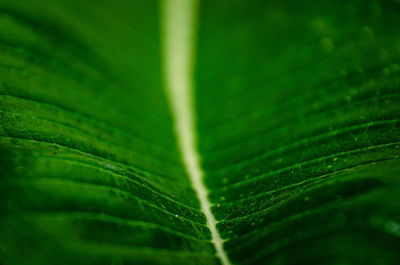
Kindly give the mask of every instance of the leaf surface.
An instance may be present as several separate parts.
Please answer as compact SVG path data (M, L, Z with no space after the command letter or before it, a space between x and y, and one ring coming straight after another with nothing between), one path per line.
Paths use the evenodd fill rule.
M223 250L230 264L396 264L400 261L400 103L400 3L394 0L342 1L238 1L217 1L201 0L194 11L193 50L191 55L192 113L187 113L193 121L193 147L197 153L205 191L218 234L223 240ZM182 153L180 134L176 132L176 117L166 88L164 39L169 32L162 33L166 20L162 5L178 0L154 1L0 0L0 198L0 264L221 264L207 213Z

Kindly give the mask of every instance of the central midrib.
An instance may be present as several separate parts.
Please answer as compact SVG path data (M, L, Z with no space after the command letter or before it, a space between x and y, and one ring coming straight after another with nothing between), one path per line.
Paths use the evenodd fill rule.
M201 166L197 145L196 118L193 102L194 101L193 94L194 86L192 78L194 59L196 13L197 9L197 0L160 0L162 3L162 33L164 64L163 70L167 94L175 125L175 131L179 146L184 166L194 190L200 203L201 210L204 214L206 218L207 224L212 236L212 242L215 247L217 255L223 265L231 265L226 253L223 248L223 241L216 228L217 222L211 210L212 203L210 201L208 195L209 191L203 181L204 173Z

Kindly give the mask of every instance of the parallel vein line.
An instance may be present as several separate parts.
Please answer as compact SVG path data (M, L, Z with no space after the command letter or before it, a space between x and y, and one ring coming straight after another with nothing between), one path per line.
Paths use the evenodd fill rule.
M217 256L224 265L229 265L231 264L223 247L223 241L218 232L216 226L217 222L211 211L211 203L208 197L209 192L203 181L204 173L201 167L199 154L197 150L196 120L193 102L193 89L192 76L194 53L195 38L194 34L195 30L197 0L162 0L162 30L164 65L163 69L167 93L175 125L175 130L183 162L193 188L200 203L201 210L205 215L207 222L207 226L211 232L212 238L212 242L215 247Z

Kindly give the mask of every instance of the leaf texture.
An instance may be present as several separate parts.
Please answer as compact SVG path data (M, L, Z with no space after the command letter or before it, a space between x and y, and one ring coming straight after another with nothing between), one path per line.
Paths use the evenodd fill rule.
M224 250L231 264L389 264L398 264L400 260L400 22L400 3L395 0L302 1L226 0L213 1L203 0L198 2L193 81L197 147L211 208L219 235L224 241ZM174 126L174 118L165 88L163 65L162 3L155 1L0 0L0 7L0 221L0 263L5 265L38 264L221 264L203 211L185 167Z

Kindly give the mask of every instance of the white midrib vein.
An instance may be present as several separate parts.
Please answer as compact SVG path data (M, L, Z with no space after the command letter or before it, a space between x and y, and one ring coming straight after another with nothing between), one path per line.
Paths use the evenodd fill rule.
M212 205L208 197L209 192L203 180L204 173L201 167L199 154L197 148L196 118L193 101L193 95L194 85L192 79L193 72L195 39L197 0L160 0L162 3L162 12L161 16L163 49L163 72L165 80L166 89L175 125L175 131L178 141L183 163L190 180L192 186L200 203L201 210L204 214L207 222L207 226L211 232L212 238L212 242L215 247L217 256L221 261L223 265L231 265L226 253L223 248L223 242L217 230L216 226L217 222L211 210Z

